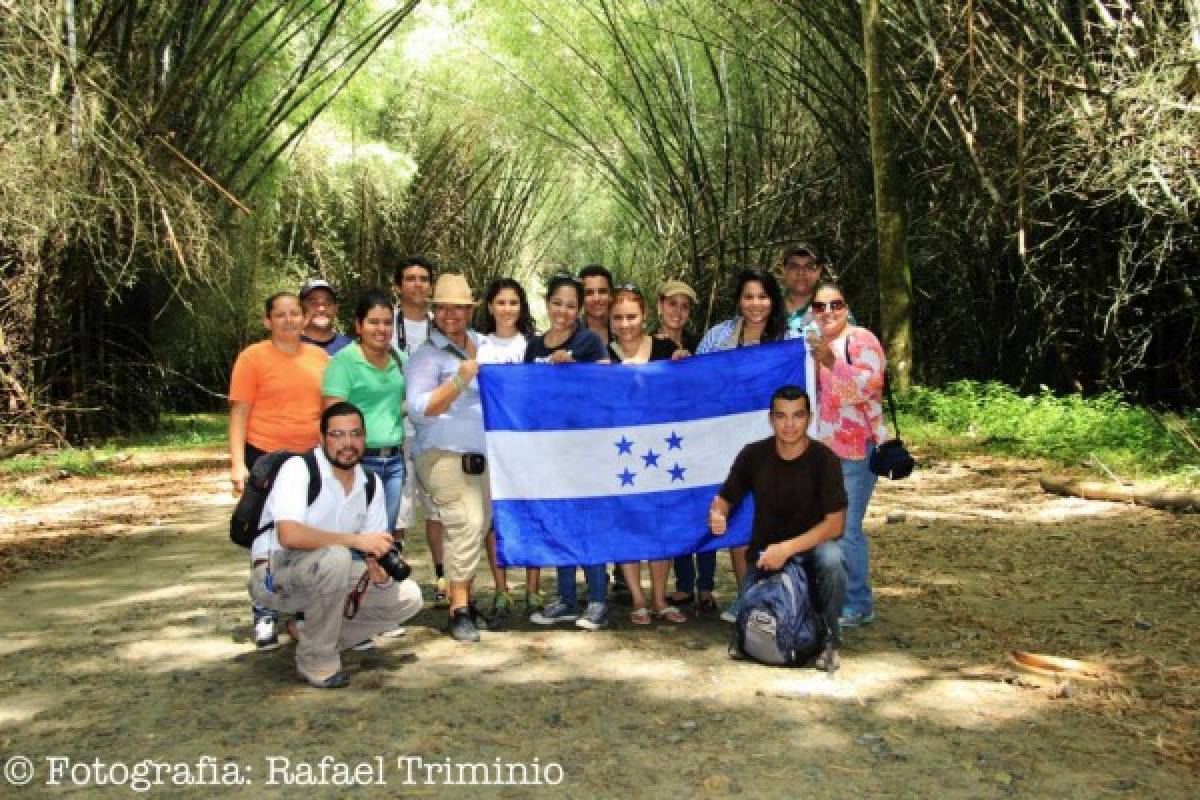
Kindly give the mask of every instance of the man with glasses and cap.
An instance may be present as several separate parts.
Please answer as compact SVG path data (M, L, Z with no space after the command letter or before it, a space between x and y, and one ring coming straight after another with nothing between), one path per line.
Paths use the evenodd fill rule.
M352 342L350 338L336 330L338 307L335 293L331 285L325 280L313 278L307 281L298 293L306 319L306 325L300 337L301 341L324 349L327 354L332 356Z

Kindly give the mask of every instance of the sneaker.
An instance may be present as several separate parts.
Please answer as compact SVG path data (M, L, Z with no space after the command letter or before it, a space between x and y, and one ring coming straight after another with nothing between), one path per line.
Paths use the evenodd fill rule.
M600 602L589 602L585 610L584 615L576 620L576 626L588 630L598 630L607 627L608 623L608 608L606 603Z
M256 648L260 651L269 651L279 648L279 642L276 630L276 616L272 613L264 613L256 616L254 624L254 637Z
M511 615L513 604L511 596L508 592L498 592L494 595L492 613L494 618L504 619Z
M458 642L476 642L480 641L479 631L472 619L472 615L465 609L457 609L451 621L449 631L451 636Z
M489 626L487 619L472 600L468 607L472 622L479 631L487 631Z
M367 639L352 646L350 649L359 652L366 652L374 650L376 647L375 643L373 639Z
M720 615L721 620L732 624L736 622L740 607L740 596L734 599Z
M577 615L573 606L565 604L560 600L550 604L530 616L531 622L540 625L550 625L562 622L572 622L577 620Z
M824 671L831 675L839 669L840 665L840 656L838 647L830 641L826 645L822 653L818 655L814 663L814 667L818 670Z
M873 611L869 612L844 611L839 619L839 624L841 628L856 628L874 622L875 618Z
M448 585L447 580L443 577L438 577L435 582L434 601L436 606L443 607L448 606Z

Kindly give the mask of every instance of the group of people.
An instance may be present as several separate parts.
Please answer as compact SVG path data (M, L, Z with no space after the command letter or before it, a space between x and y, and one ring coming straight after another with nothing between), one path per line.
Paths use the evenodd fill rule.
M875 481L867 465L874 446L886 439L881 402L885 354L873 333L854 324L841 288L821 280L823 265L814 247L800 244L786 251L781 263L785 292L770 271L746 268L736 278L736 314L695 339L686 328L698 296L683 281L667 280L656 293L657 326L651 333L647 296L633 284L615 285L610 271L596 265L551 277L545 293L548 329L538 334L524 288L511 278L498 279L486 289L473 327L478 300L462 274L441 274L424 258L405 258L394 269L395 292L369 290L355 307L355 340L336 332L337 294L324 280L310 280L297 295L279 293L266 300L264 322L270 336L239 354L231 378L230 450L232 487L239 492L256 460L272 450L313 451L322 478L316 499L302 459L290 459L279 473L251 554L256 644L263 648L277 647L280 615L292 615L287 626L297 640L297 666L304 680L319 688L346 685L339 653L349 647L370 648L374 636L395 631L421 609L422 594L411 578L397 582L376 560L402 541L421 503L434 570L433 600L448 607L448 631L457 641L479 642L479 631L500 625L515 610L506 572L496 564L478 373L479 365L528 362L641 364L805 336L817 368L818 408L810 409L808 395L790 386L777 391L769 412L774 436L744 449L710 508L710 529L720 535L727 515L748 492L756 497L751 545L729 550L739 589L792 555L804 557L816 580L815 598L837 643L840 629L868 623L875 618L862 523ZM618 564L612 590L629 593L632 624L684 623L689 605L699 614L716 613L714 551L649 563L651 596L645 596L639 563ZM557 598L542 597L539 569L525 570L525 605L531 621L542 626L568 622L593 631L609 624L609 565L583 565L588 596L581 613L577 602L576 567L557 568ZM486 551L496 585L491 615L484 617L473 600L473 578ZM809 415L816 413L817 442L808 438ZM797 481L815 481L813 491L796 492ZM737 597L720 616L736 619Z

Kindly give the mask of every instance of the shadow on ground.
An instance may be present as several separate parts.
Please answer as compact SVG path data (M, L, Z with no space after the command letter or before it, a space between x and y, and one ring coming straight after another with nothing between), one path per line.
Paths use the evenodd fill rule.
M259 655L249 641L244 552L227 543L224 508L209 509L45 571L23 575L0 591L0 670L10 678L0 696L0 752L30 757L36 771L29 795L72 790L70 770L48 787L49 757L71 758L75 776L93 783L105 775L92 762L131 764L144 759L192 765L191 780L217 781L218 767L196 767L206 755L253 784L236 787L192 786L193 796L299 796L304 762L318 768L321 757L367 766L359 796L782 797L1193 797L1195 739L1197 536L1194 520L1141 509L1034 495L1021 474L980 474L958 465L934 465L915 481L880 487L871 517L880 621L848 636L844 667L833 680L811 670L777 670L728 660L728 627L713 619L635 629L617 605L615 627L599 633L542 629L522 622L473 646L458 645L440 632L443 612L426 607L401 639L384 640L374 653L348 655L354 684L340 693L310 690L293 679L291 646ZM1016 648L1101 660L1117 666L1121 683L1038 681L1007 669L1005 653ZM543 785L475 786L461 784L521 776L509 764ZM320 785L302 790L311 797L335 796L338 786ZM99 796L127 796L128 786L106 786ZM416 552L417 577L428 579L428 567ZM723 558L720 590L731 591Z

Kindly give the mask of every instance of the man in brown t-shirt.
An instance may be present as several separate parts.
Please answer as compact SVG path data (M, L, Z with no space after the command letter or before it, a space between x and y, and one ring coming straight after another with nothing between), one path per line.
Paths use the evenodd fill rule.
M832 670L837 668L837 652L841 641L838 619L845 598L846 580L840 544L836 541L843 533L847 501L839 458L823 444L807 437L811 411L807 394L799 387L788 385L777 389L771 399L769 414L774 436L746 445L737 456L728 476L709 508L709 526L715 536L725 534L728 515L748 493L754 496L755 506L750 543L747 552L748 572L743 581L741 592L754 583L760 572L779 570L791 556L799 556L813 585L812 595L816 611L823 617L830 634L830 646L819 660L819 667Z

